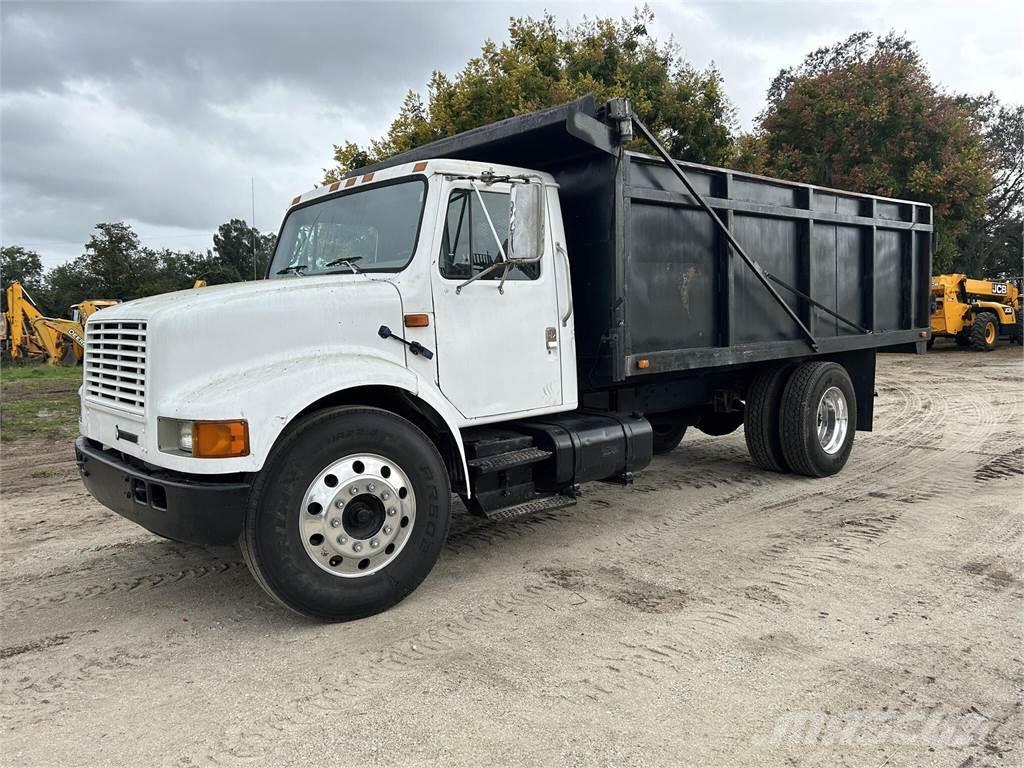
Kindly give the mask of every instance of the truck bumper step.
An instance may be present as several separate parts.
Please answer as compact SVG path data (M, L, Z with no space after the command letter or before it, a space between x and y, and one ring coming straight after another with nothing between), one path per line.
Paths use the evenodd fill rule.
M575 505L577 499L567 495L558 494L546 497L506 507L484 511L485 517L490 520L503 521L539 512Z

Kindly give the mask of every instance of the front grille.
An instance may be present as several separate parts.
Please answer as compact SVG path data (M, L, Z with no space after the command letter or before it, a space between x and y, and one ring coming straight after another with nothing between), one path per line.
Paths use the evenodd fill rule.
M140 415L144 414L146 373L146 323L139 321L114 321L92 320L87 325L84 365L85 371L85 395L87 399Z

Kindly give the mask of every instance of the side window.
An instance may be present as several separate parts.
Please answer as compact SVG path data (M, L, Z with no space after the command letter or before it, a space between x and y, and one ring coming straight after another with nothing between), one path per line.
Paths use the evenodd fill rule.
M501 260L499 248L475 190L470 189L452 191L449 200L439 262L441 275L446 278L456 280L469 279ZM507 250L510 198L508 193L482 191L480 194L496 233L502 239L501 248ZM509 268L506 280L536 280L540 273L540 263ZM482 279L501 280L503 269L496 269Z

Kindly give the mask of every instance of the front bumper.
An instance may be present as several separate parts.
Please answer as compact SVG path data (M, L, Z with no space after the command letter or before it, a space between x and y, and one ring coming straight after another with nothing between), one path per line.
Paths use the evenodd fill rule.
M118 453L104 450L82 436L75 443L76 458L83 482L91 494L106 507L156 534L179 541L205 545L222 545L235 541L240 534L251 483L233 476L231 480L219 482L162 470L146 469L127 462Z

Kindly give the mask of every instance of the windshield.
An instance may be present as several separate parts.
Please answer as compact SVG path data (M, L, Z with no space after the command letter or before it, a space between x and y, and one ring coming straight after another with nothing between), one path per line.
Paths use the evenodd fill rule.
M385 184L334 197L295 210L287 217L269 269L270 277L296 274L307 275L343 272L398 272L408 264L413 255L426 193L426 182L422 179L409 179L396 183Z

